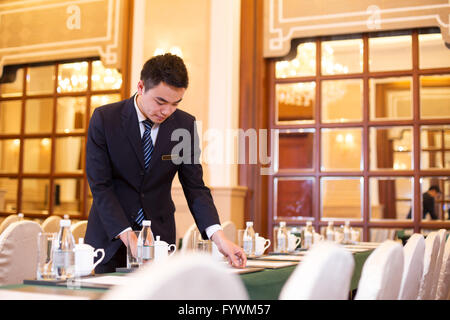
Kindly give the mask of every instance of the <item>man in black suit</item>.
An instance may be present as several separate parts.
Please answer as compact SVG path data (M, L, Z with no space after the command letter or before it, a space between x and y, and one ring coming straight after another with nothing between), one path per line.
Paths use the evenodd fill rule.
M218 214L209 189L204 185L202 167L199 161L200 149L194 141L198 141L194 117L177 108L188 86L188 74L183 60L176 55L166 54L153 57L144 64L137 87L137 93L129 99L97 108L91 118L88 131L86 163L87 178L93 197L85 238L85 242L96 248L105 248L105 258L95 269L96 273L114 272L116 268L126 266L126 258L127 234L129 233L133 248L138 239L130 230L141 230L143 220L150 220L153 233L168 243L175 243L175 207L171 197L171 184L177 172L191 212L203 239L211 239L232 266L245 267L246 257L242 249L227 239L220 225ZM179 141L172 141L172 133L176 130L187 133L191 139L179 153L174 155L174 151L179 149Z
M436 185L432 185L427 191L428 192L423 193L422 198L423 219L425 219L427 214L430 214L432 220L436 220L439 218L438 217L435 211L435 199L439 196L441 192L440 188ZM410 208L408 215L407 214L407 219L411 219L411 212L412 210Z

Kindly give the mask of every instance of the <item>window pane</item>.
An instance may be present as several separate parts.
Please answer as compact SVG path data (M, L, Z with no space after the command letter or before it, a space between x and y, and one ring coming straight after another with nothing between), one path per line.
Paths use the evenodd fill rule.
M12 82L0 84L0 96L3 97L13 97L22 96L23 90L23 74L24 70L25 69L21 68L17 70L15 74L15 78Z
M326 81L322 81L322 122L328 123L333 122L339 122L360 121L362 120L363 100L363 80L328 80Z
M321 55L322 53L321 70L322 74L327 75L336 74L361 73L363 68L363 43L362 39L350 39L346 40L326 41L322 42L322 46Z
M450 67L450 50L446 46L444 42L440 33L435 33L433 34L419 34L419 66L421 69L432 68L439 68Z
M370 116L371 120L389 120L412 119L412 91L411 89L412 77L399 77L397 78L393 78L369 79L370 96Z
M17 173L19 168L19 163L20 143L20 139L0 139L0 173Z
M362 156L362 129L358 128L342 128L337 129L322 129L321 134L322 135L321 140L322 145L321 148L321 154L322 158L321 167L322 171L351 170L357 171L362 170L363 165Z
M421 177L421 192L422 196L421 207L421 213L422 211L421 219L426 221L431 220L445 220L448 216L448 206L450 198L448 193L449 189L450 178L447 176L438 176L434 177ZM438 187L440 192L438 193L434 190L430 190L431 187Z
M288 84L280 84L276 85L276 100L277 118L278 122L283 122L310 123L314 122L315 89L316 85L315 82L300 82L302 83Z
M51 153L51 146L52 142L50 138L25 139L24 144L24 158L23 169L25 173L50 173Z
M321 178L321 210L322 218L353 219L360 220L362 217L362 186L363 188L362 178L331 178Z
M119 94L110 94L106 95L95 95L91 96L91 103L90 107L91 111L90 115L92 116L93 111L98 107L101 106L115 102L117 102L121 100L121 95Z
M57 116L56 131L60 133L83 132L85 127L86 98L82 97L66 97L57 99Z
M19 134L21 129L22 102L19 100L14 100L12 101L0 101L0 134Z
M54 179L54 201L55 199L54 208L54 213L59 214L68 214L72 216L76 216L81 214L81 198L83 194L83 179Z
M55 69L54 64L49 66L31 67L28 69L27 82L27 95L42 94L52 94L54 91Z
M105 68L100 60L92 62L93 69L92 80L92 86L93 90L103 90L120 89L122 84L122 77L120 73L115 69L109 68Z
M315 75L316 71L316 44L312 42L308 42L299 44L297 48L297 56L293 59L289 61L280 61L276 63L276 78L284 78L304 76L310 76Z
M77 62L73 63L59 65L58 72L58 85L57 92L61 93L66 92L74 92L85 91L87 88L87 83L88 75L87 77L88 67L88 62Z
M369 71L383 71L406 70L412 70L412 39L410 35L402 35L398 36L380 37L369 36Z
M30 99L26 101L25 133L51 133L53 124L53 101L52 97L47 99Z
M420 115L422 119L431 118L448 119L450 116L450 75L436 75L432 76L420 76Z
M443 218L445 218L445 220L450 220L450 178L449 180L448 178L443 180L443 185L442 192L441 196L443 201L444 202L442 207L443 207L444 212L443 213Z
M8 212L12 213L16 211L17 205L17 188L18 184L17 179L9 178L0 178L0 211L4 212Z
M275 219L285 217L296 217L300 218L313 216L312 210L313 200L312 196L314 180L313 178L275 178L274 181L275 197L276 201L275 208Z
M371 170L383 169L406 170L413 169L413 135L411 127L388 127L378 128L372 127L370 130L370 164Z
M49 180L45 179L32 179L24 178L22 184L22 209L23 213L31 213L48 214L49 202Z
M421 169L446 168L450 168L450 159L446 158L448 157L447 152L450 151L450 146L444 142L447 140L450 140L450 126L422 126L420 131L421 133Z
M314 130L287 130L279 133L279 146L278 165L279 169L313 169L314 140Z
M84 153L84 137L65 137L63 138L57 138L55 141L55 172L60 173L60 172L69 173L82 173L82 169L84 168L84 163L83 159Z
M382 219L399 220L411 219L410 213L413 203L413 192L414 188L413 183L413 179L404 177L394 178L381 177L379 178L370 178L369 182L370 184L369 194L370 202L370 213L371 219L376 220Z

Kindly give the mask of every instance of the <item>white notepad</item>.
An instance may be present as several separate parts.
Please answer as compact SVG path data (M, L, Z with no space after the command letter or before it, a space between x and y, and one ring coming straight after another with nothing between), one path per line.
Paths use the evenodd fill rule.
M81 282L98 284L103 285L124 285L128 283L133 277L128 275L129 276L98 276L94 277L82 278L80 280Z
M298 262L303 260L304 258L304 256L285 255L267 255L265 256L253 258L256 260L260 260L277 261L294 261Z
M247 267L257 267L273 269L296 265L298 264L298 262L284 261L279 261L259 260L247 260Z

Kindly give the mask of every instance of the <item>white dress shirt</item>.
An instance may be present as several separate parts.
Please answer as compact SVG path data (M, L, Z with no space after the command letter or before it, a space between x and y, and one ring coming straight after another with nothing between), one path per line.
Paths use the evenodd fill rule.
M141 137L141 139L143 135L145 130L145 126L142 122L148 118L142 113L138 107L137 102L137 95L138 97L137 93L134 98L134 104L138 119ZM205 231L209 239L210 239L213 234L217 231L222 229L222 228L219 224L215 224L206 228ZM159 129L159 124L155 123L154 123L151 129L151 137L153 144L154 145L155 145ZM128 227L120 233L117 237L118 237L123 233L127 231L132 231L131 227Z

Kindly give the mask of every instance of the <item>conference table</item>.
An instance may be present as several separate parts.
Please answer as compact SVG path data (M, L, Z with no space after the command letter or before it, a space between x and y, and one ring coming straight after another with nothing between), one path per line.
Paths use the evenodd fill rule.
M109 289L107 287L87 285L76 286L39 284L35 281L26 280L23 284L0 286L0 299L17 299L26 300L28 296L31 299L101 299L103 294ZM285 267L277 268L267 268L255 272L239 274L248 292L250 300L274 300L278 299L281 289L297 266L297 264ZM356 289L360 278L363 266L367 258L373 251L375 247L364 250L352 251L355 261L355 265L350 287L351 292ZM105 275L125 276L128 274L121 271ZM103 274L94 277L106 276Z

